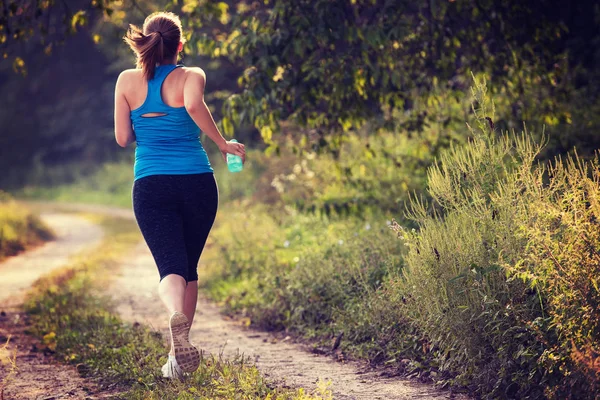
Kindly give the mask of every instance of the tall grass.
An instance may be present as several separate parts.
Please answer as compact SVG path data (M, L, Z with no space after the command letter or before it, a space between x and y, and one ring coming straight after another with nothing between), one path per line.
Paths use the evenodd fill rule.
M526 134L496 133L486 117L493 118L493 106L485 96L485 84L475 81L475 100L481 108L474 110L480 126L467 146L449 149L428 172L428 190L434 202L433 207L415 198L407 215L419 225L418 231L413 232L397 227L409 250L405 258L406 267L399 285L409 299L404 307L405 313L429 337L434 355L443 370L454 371L459 381L472 384L477 392L490 398L593 398L600 388L596 378L592 379L594 367L577 354L596 354L599 348L600 310L597 278L600 271L597 252L599 246L596 198L600 195L598 159L586 162L573 155L564 162L559 158L547 166L535 161L543 146Z
M52 239L53 235L52 231L34 214L30 211L22 204L15 201L6 193L0 191L0 260L9 256L13 256L30 247Z

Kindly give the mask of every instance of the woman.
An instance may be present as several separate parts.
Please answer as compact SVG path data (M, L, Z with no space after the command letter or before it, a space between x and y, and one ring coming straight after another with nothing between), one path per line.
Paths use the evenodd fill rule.
M124 70L117 80L115 92L115 135L117 143L124 147L136 141L133 192L133 208L137 222L157 265L160 277L159 294L170 315L171 348L167 362L162 369L164 377L181 379L184 373L198 369L200 359L199 351L189 342L189 330L195 314L198 290L197 265L217 211L218 191L209 159L199 139L201 130L215 142L225 159L227 153L238 155L245 161L245 150L243 144L226 141L220 133L204 100L206 77L202 69L178 65L177 60L184 43L180 19L172 13L160 12L146 17L142 30L132 25L124 39L137 56L137 69Z

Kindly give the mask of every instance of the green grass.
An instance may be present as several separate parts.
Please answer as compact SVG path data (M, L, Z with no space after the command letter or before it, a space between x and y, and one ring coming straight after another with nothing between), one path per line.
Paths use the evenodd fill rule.
M390 229L384 215L374 216L367 220L357 217L331 218L325 219L318 215L298 213L289 215L274 213L267 207L240 202L223 207L203 255L204 268L200 270L200 282L211 298L221 304L229 314L248 318L254 326L269 330L285 330L311 340L315 347L329 346L333 337L343 334L340 349L348 355L396 367L404 371L427 377L435 367L429 354L423 352L425 339L397 308L403 297L396 284L402 277L406 248Z
M0 260L7 257L15 255L31 247L52 239L53 235L52 231L33 213L22 204L13 200L7 195L0 191Z
M16 197L32 200L46 200L60 202L102 204L123 207L131 207L131 190L133 178L133 168L131 164L123 163L109 163L105 164L92 174L87 176L80 177L75 183L59 185L54 185L46 187L40 186L23 187L19 192L14 193Z
M14 193L15 197L30 200L40 200L67 203L79 203L98 204L130 208L132 203L131 197L133 182L133 163L129 162L105 163L91 174L82 176L73 183L48 186L31 186L25 187ZM215 154L210 157L214 165L215 175L219 185L219 192L222 199L231 199L250 196L254 193L254 186L248 183L256 181L256 176L262 169L260 152L249 151L249 160L246 164L243 172L236 174L229 173L220 155Z
M118 268L119 262L138 242L140 238L135 222L112 218L96 218L106 231L106 239L95 249L79 256L68 266L39 280L28 294L25 304L26 311L31 317L33 333L41 337L46 346L62 361L76 365L81 374L98 380L102 386L116 386L123 391L118 397L125 399L189 399L200 398L223 399L288 399L292 400L331 399L331 395L325 385L314 395L306 394L304 390L292 390L273 388L264 380L257 369L242 358L225 360L218 356L203 359L200 368L183 382L166 381L160 377L160 367L166 360L167 350L165 340L145 326L126 324L115 314L110 305L110 301L101 291L107 284Z

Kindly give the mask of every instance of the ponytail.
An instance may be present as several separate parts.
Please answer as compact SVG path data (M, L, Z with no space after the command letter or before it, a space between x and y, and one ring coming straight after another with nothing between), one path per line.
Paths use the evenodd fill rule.
M144 23L143 30L134 25L130 25L124 40L131 48L137 56L136 67L141 68L145 79L150 81L154 76L156 65L171 61L175 58L181 37L181 23L179 19L175 14L168 12L160 12L149 15Z

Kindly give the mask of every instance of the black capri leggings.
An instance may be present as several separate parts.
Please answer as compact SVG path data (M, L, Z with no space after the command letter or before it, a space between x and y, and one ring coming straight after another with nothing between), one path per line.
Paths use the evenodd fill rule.
M140 178L134 182L132 194L134 213L139 227L157 265L161 281L168 274L176 274L181 276L188 282L198 280L197 268L199 259L214 221L218 206L218 190L213 173L185 175L153 175Z

